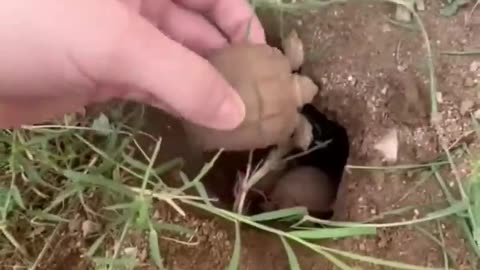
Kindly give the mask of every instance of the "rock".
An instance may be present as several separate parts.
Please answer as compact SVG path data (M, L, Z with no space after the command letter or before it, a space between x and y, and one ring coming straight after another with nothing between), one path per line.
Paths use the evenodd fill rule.
M425 5L425 1L423 0L417 0L415 1L416 9L419 11L425 11L426 9Z
M474 102L472 100L468 99L467 100L463 100L460 106L460 111L461 115L465 115L473 108L474 104Z
M440 104L444 103L443 102L443 96L442 92L437 92L436 94L437 102Z
M476 110L473 114L473 115L476 120L480 120L480 109Z
M406 22L410 22L412 19L412 15L410 11L405 7L402 5L397 5L395 15L395 19L399 21Z
M126 255L130 257L136 257L138 252L138 249L135 247L125 247L123 251L125 255Z
M473 61L470 65L470 70L471 72L475 72L479 69L480 65L480 61Z
M393 162L397 161L398 153L398 148L399 144L398 139L398 133L397 129L393 128L395 129L390 130L381 140L374 145L374 149L382 153L386 161Z
M82 222L81 227L83 237L86 237L90 235L99 231L101 227L100 224L97 223L89 220L86 220Z

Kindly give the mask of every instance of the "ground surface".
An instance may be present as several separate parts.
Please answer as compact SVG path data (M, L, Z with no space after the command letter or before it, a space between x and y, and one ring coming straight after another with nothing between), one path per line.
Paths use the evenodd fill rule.
M323 86L315 104L347 128L352 142L350 165L363 166L384 166L381 155L373 148L374 144L392 128L398 129L400 145L398 164L416 164L433 161L441 155L436 132L429 124L429 111L428 79L424 41L417 31L398 26L387 21L394 9L393 5L364 2L360 4L335 5L316 11L288 17L284 24L285 30L296 28L309 51L309 60L303 70ZM464 9L455 16L446 18L439 15L440 1L427 1L427 10L421 13L434 50L440 100L439 109L443 114L442 125L451 144L472 130L469 112L480 108L480 88L476 85L480 75L480 59L473 56L448 56L438 54L443 51L480 50L480 21L473 16L470 27L465 26L465 15L470 12L471 6ZM388 171L352 167L347 173L340 192L340 201L337 206L335 220L364 221L392 210L412 206L399 217L393 217L387 220L409 220L421 217L431 210L446 207L445 197L434 178L425 170L410 171L404 170ZM158 205L158 218L189 227L198 233L189 244L162 238L161 247L168 269L183 270L223 269L228 265L233 246L234 231L228 222L196 214L183 218L164 205ZM321 244L362 254L424 266L443 267L444 259L441 246L416 228L403 226L380 230L376 237L328 241ZM289 269L286 254L278 238L254 229L243 228L242 235L241 269ZM90 269L80 255L92 241L87 241L77 232L65 229L38 269ZM444 237L446 250L453 260L453 269L474 269L476 260L470 255L470 248L455 223L443 218L438 222L427 223L421 226L437 238ZM155 132L164 135L163 158L189 154L188 148L178 146L179 137L174 124L160 127ZM320 256L300 248L296 249L302 269L336 269ZM137 247L141 256L146 257L143 240L138 236L132 236L132 245ZM354 263L360 269L389 269ZM444 177L448 183L453 183L453 176L445 169ZM268 31L277 31L268 26L272 18L264 18ZM12 269L13 261L1 269ZM468 173L468 166L463 166L461 172ZM473 101L473 105L466 106L467 99ZM190 171L198 169L193 162ZM475 141L470 147L475 151ZM426 175L429 179L421 182Z

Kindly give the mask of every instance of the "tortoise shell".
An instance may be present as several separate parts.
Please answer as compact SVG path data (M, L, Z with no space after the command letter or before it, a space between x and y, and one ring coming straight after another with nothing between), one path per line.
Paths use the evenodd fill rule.
M257 44L243 43L234 45L215 51L208 60L238 92L245 104L246 114L244 121L236 128L232 130L217 130L208 128L191 123L184 123L185 128L193 143L199 145L206 151L223 148L227 150L244 150L267 147L273 145L287 142L290 138L298 124L300 116L299 109L306 103L312 100L318 89L312 81L305 77L292 73L296 66L292 65L292 61L278 49L264 44Z

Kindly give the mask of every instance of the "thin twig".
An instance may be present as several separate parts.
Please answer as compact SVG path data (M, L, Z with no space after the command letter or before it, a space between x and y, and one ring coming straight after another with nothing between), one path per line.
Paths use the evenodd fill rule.
M306 155L312 152L324 147L329 144L332 140L328 140L324 142L319 142L313 147L305 151L285 157L284 156L289 153L293 149L293 145L290 144L280 145L270 151L267 157L261 166L250 174L248 168L252 168L251 167L252 158L249 158L249 163L247 167L247 173L243 179L239 179L241 184L237 185L237 188L239 185L238 192L235 197L234 207L234 211L242 215L246 197L249 191L255 185L262 179L270 172L277 169L287 162L299 157ZM257 168L259 165L257 163Z
M293 147L287 144L288 145L280 145L270 151L262 166L257 170L253 171L249 178L245 177L246 178L242 180L243 184L241 186L239 194L235 199L234 206L234 211L241 214L243 210L247 194L250 189L271 171L277 168L281 163L282 157L289 152Z

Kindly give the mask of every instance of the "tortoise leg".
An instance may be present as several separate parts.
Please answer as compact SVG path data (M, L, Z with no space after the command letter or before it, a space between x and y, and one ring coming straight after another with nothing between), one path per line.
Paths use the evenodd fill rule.
M309 121L302 115L300 115L299 120L293 134L293 141L294 147L296 147L304 151L308 150L308 148L311 144L313 140L313 128Z
M289 62L293 71L297 70L300 68L304 61L304 48L303 44L296 31L292 30L288 36L283 40L282 41L282 47L283 51Z
M292 74L293 78L294 84L295 95L297 99L297 105L299 108L303 107L306 103L311 103L319 91L318 87L309 77L297 74Z

